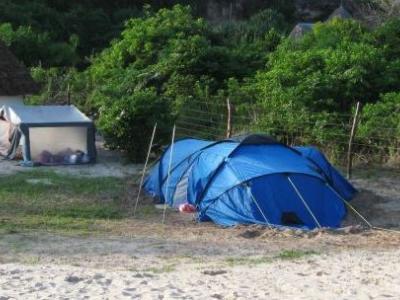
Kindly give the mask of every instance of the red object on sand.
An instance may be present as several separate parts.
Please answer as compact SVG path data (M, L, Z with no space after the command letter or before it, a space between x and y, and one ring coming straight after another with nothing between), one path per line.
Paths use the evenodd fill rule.
M179 207L179 211L185 213L195 213L196 211L196 210L195 206L192 205L188 203L184 203L186 204L181 204Z

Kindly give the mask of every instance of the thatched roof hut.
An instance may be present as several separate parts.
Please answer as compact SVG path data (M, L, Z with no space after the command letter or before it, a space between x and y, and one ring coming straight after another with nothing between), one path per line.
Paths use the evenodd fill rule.
M0 41L0 96L7 96L28 95L33 94L39 91L39 86L35 83L26 67L16 58L2 41Z
M329 17L328 20L335 19L333 18L346 19L351 19L352 17L351 13L342 5L334 11Z
M304 23L298 23L293 29L289 35L290 38L297 39L302 37L308 32L312 31L313 29L314 23L306 23L302 22ZM332 14L328 17L327 21L337 18L342 19L349 19L353 18L351 13L342 5L340 5L336 10L332 12Z
M298 23L291 32L289 36L290 37L296 39L303 37L305 33L312 31L314 24L312 23Z

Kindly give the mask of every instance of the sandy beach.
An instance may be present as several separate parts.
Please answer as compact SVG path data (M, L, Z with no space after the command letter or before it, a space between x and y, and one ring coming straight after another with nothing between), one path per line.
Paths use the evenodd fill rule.
M399 250L400 238L393 234L380 232L363 232L355 234L342 234L322 233L312 236L267 236L263 238L244 238L243 229L229 230L220 242L212 241L211 236L188 237L180 240L165 237L137 238L83 238L55 236L51 234L4 235L0 241L2 252L0 258L0 299L213 299L400 299L400 277ZM206 245L207 240L213 244Z
M108 269L96 269L59 265L37 265L5 264L0 267L0 283L2 299L122 299L285 299L399 299L400 295L400 267L398 263L399 251L389 251L387 252L347 252L308 258L293 262L278 261L256 266L243 266L219 268L214 273L205 271L216 269L212 265L199 263L191 266L185 265L178 266L174 271L159 274L131 271L115 271Z

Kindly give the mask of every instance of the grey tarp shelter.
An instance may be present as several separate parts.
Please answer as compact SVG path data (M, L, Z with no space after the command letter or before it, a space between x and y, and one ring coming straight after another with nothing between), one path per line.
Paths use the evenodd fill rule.
M3 106L0 110L0 155L10 159L14 159L19 149L21 149L24 161L31 162L38 162L43 163L44 157L46 160L44 164L83 163L94 163L96 159L95 136L95 129L93 121L86 116L74 106ZM77 160L76 157L85 158Z

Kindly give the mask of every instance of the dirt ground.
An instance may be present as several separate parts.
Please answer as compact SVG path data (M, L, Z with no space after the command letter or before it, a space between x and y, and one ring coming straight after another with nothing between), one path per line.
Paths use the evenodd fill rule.
M98 163L90 165L60 166L50 166L48 167L44 166L32 168L33 167L21 167L18 161L12 161L0 159L0 175L9 175L17 172L30 171L34 169L47 170L62 174L66 174L70 175L79 176L102 177L106 176L117 177L121 178L136 175L142 170L142 165L138 164L127 163L121 154L116 151L111 151L104 149L103 142L104 141L100 140L96 142Z
M161 224L162 211L147 218L130 218L115 229L110 222L109 235L70 236L46 232L29 232L0 235L0 299L333 299L400 299L400 234L394 230L400 230L400 171L384 168L364 168L356 171L353 182L361 193L351 202L373 225L394 231L364 229L359 219L350 214L344 222L345 228L339 231L319 230L308 232L297 230L280 231L257 226L241 226L225 229L210 223L196 223L191 215L184 215L168 210L165 225ZM66 172L80 176L134 176L142 167L133 165L122 165L120 160L106 152L101 155L100 163L94 166L64 167L50 168L58 172ZM9 162L1 162L0 173L11 174L21 169ZM150 199L142 198L140 205L149 204Z

